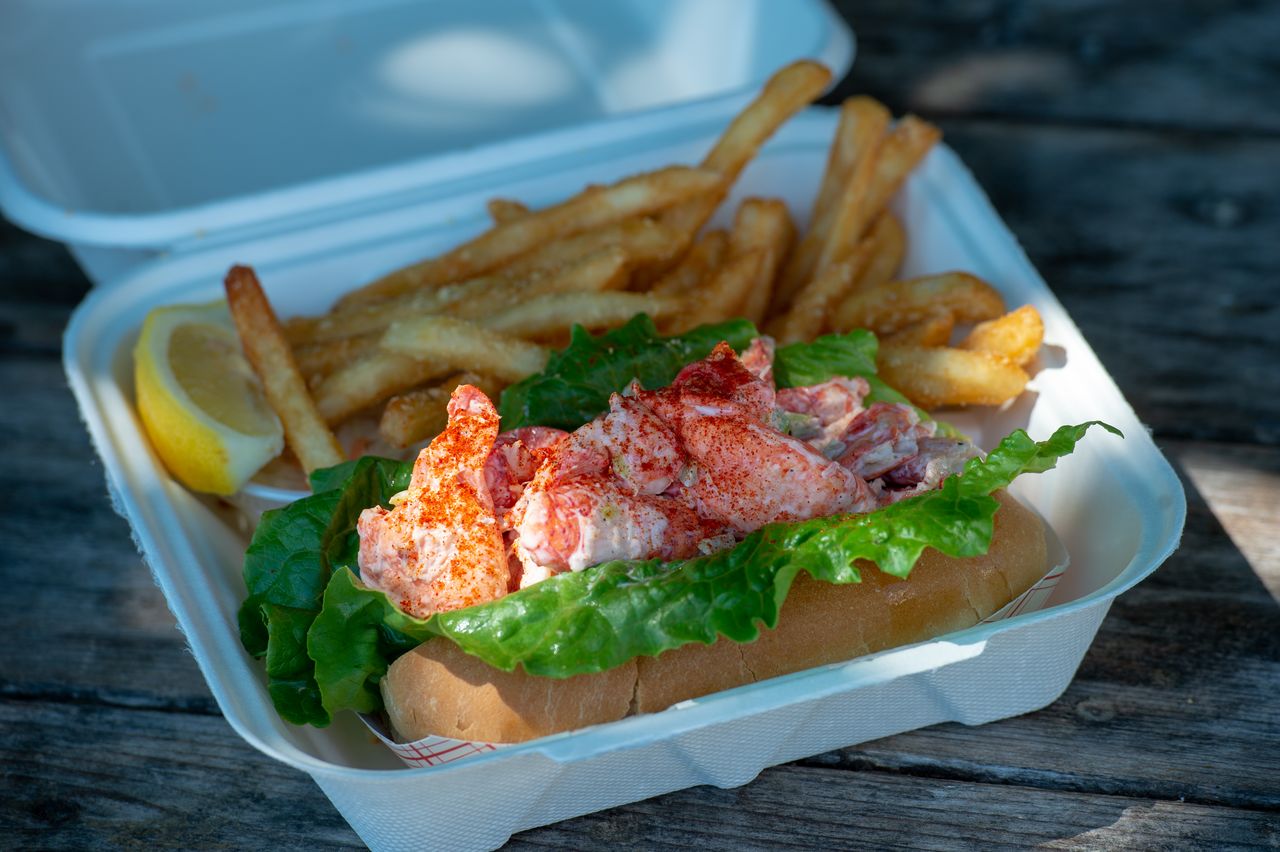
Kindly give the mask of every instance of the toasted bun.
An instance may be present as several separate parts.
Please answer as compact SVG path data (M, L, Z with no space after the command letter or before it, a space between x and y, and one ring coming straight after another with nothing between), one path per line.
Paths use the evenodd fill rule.
M1031 587L1047 569L1045 531L1037 515L1001 491L993 539L986 555L958 560L928 548L914 567L908 581L894 578L863 562L861 584L835 585L819 581L802 572L791 587L776 629L763 631L757 642L739 644L723 639L711 645L689 645L652 657L643 657L607 672L559 680L497 671L447 641L429 641L392 664L381 686L392 728L401 740L414 740L430 734L474 741L510 743L617 719L632 713L656 712L683 700L772 677L920 641L974 625Z

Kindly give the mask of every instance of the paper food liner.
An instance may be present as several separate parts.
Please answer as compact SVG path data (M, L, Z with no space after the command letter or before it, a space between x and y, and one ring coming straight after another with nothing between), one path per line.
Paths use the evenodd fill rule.
M396 742L381 717L369 714L361 714L362 719L371 732L410 767L440 766L506 747L513 744L457 740L439 736L430 736L411 742L404 743ZM979 623L988 624L1039 610L1047 604L1069 567L1069 557L1061 541L1046 522L1047 561L1052 566L1044 576L1023 593Z

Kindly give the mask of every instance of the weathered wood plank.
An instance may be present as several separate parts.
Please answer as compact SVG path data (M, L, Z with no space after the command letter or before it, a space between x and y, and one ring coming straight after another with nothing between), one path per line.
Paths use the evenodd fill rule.
M50 703L0 700L0 802L0 822L4 823L6 848L86 849L111 848L214 848L256 849L360 847L358 838L310 779L303 774L258 753L238 738L220 717Z
M1077 2L1073 0L976 0L942 3L889 0L838 0L835 4L856 30L859 50L853 70L834 94L869 92L895 107L938 116L971 115L1004 116L1022 121L1150 126L1280 133L1280 105L1273 96L1277 74L1273 46L1280 37L1280 8L1271 3L1182 0L1162 4Z
M6 450L5 464L0 465L0 582L7 591L6 624L11 632L31 641L0 643L0 695L49 695L130 705L174 707L213 714L217 710L162 597L131 541L127 524L112 511L99 462L90 445L56 359L8 356L0 358L0 382L6 401L0 408L0 443ZM33 648L39 647L39 665L33 665Z
M1067 849L1203 848L1224 849L1263 848L1280 841L1280 819L1273 814L1182 803L1045 791L1013 786L927 781L877 773L828 771L789 766L767 771L749 786L731 790L696 788L518 835L507 848L618 849L687 848L736 850L819 849L999 850L1029 848L1040 844Z
M1280 820L1275 814L1192 804L905 777L886 773L789 766L766 771L750 785L732 790L696 788L517 835L509 848L663 848L762 849L785 848L1022 848L1037 843L1057 843L1067 849L1209 844L1219 849L1261 847L1276 842ZM305 775L265 758L237 739L221 720L187 714L0 701L0 753L5 769L0 781L8 840L16 846L63 849L144 846L151 848L350 848L359 841Z

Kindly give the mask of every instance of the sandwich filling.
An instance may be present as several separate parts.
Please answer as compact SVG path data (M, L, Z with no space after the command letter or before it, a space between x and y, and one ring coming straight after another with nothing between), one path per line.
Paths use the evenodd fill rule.
M863 378L836 378L810 386L776 389L773 378L773 342L758 336L740 356L722 342L704 359L687 365L667 387L647 391L636 382L609 399L609 411L571 432L545 427L526 427L498 433L498 413L486 395L470 385L459 386L450 401L448 427L417 458L408 489L393 500L393 508L366 508L358 520L360 577L366 586L386 592L404 613L420 618L489 601L557 574L620 559L681 559L730 547L764 524L870 511L937 487L979 452L966 440L941 436L906 403L864 403L870 388Z

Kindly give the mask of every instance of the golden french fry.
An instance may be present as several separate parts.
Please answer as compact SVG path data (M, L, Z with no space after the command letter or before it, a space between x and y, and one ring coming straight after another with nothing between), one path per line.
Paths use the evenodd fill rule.
M730 238L730 255L737 256L758 249L764 253L755 280L741 308L741 316L757 324L763 321L773 291L774 283L795 239L795 228L785 203L777 199L748 198L739 206Z
M309 386L313 386L321 379L374 350L377 345L377 335L366 334L358 336L295 347L294 355L300 371L307 380Z
M389 352L444 368L447 371L470 368L505 381L515 382L542 370L550 353L547 348L487 329L475 323L445 316L426 316L394 323L382 337L380 345Z
M844 193L840 195L832 215L830 226L815 265L815 271L820 272L827 266L843 259L858 247L873 217L867 211L868 206L873 203L872 190L880 170L880 151L885 142L885 132L888 126L889 111L883 110L866 115L861 157L855 165Z
M830 82L831 72L819 63L802 59L785 67L772 76L756 99L737 115L702 162L701 167L719 173L724 181L713 191L666 210L660 220L679 234L683 245L689 245L703 225L719 205L744 167L753 159L762 145L786 120L816 99Z
M436 288L421 290L383 301L356 305L321 316L294 318L289 321L286 328L289 339L296 346L321 343L372 333L380 333L396 319L406 314L433 313L443 312L456 303L469 300L480 301L499 291L516 291L527 283L526 279L510 280L500 275L480 277Z
M439 378L457 369L452 367L410 357L375 346L371 351L320 380L314 390L317 408L326 422L332 424L340 422L358 412L397 394Z
M907 177L924 158L929 151L941 138L941 131L933 125L909 114L898 121L883 141L878 150L875 174L865 203L859 208L859 218L855 220L853 230L860 233L884 211Z
M437 386L416 389L394 397L387 402L379 423L379 434L392 446L404 448L429 439L443 431L448 421L447 407L452 391L460 384L471 384L491 398L496 398L504 385L493 378L465 371L450 377Z
M686 253L676 266L670 270L652 286L651 292L658 295L683 295L692 291L716 269L720 266L728 252L729 244L729 234L722 230L713 230L703 234Z
M955 326L955 317L948 311L939 311L886 336L883 341L887 343L928 347L948 346Z
M681 333L702 324L716 322L739 316L764 260L764 251L754 250L744 254L730 258L695 291L687 297L683 309L673 316L666 327L673 333Z
M478 325L512 336L540 338L567 331L575 324L591 329L610 328L623 324L639 313L646 313L658 319L676 312L683 304L678 298L650 293L605 292L601 293L571 293L553 294L530 299L491 316L474 319Z
M872 226L867 237L873 246L870 260L854 284L853 292L873 288L893 280L902 263L906 248L906 233L901 223L892 212L885 210Z
M1030 378L1020 367L1002 358L985 353L942 347L936 348L886 343L880 347L878 357L878 375L920 407L929 408L954 405L998 405L1019 395Z
M773 309L776 313L789 306L797 291L815 276L819 269L819 259L829 242L832 228L845 203L851 200L859 200L867 193L864 185L860 191L854 188L855 183L868 181L873 160L869 155L874 147L878 147L888 125L890 115L886 107L869 97L848 98L842 105L840 118L806 234L792 255L775 290ZM855 174L860 166L865 175Z
M393 322L406 316L439 313L468 317L487 314L500 307L514 304L523 299L550 293L618 289L627 284L629 259L624 247L609 246L573 260L554 270L530 273L525 278L509 279L498 276L483 277L438 288L422 290L382 302L362 305L293 325L294 345L305 342L315 344L356 336L381 333Z
M391 298L421 287L438 286L484 274L548 242L658 210L695 197L718 193L724 179L715 170L674 166L629 177L609 186L590 188L559 204L532 212L514 221L499 225L442 255L399 270L343 297L338 304L339 308Z
M307 472L341 463L344 457L336 439L319 415L278 321L252 269L245 266L233 266L224 282L229 307L248 361L261 380L266 399L283 424L286 441Z
M958 347L962 349L999 355L1015 364L1022 366L1034 358L1043 341L1044 333L1043 319L1032 305L1025 305L1005 315L976 325Z
M487 209L494 224L498 225L514 221L529 213L529 207L517 200L496 197L489 200L486 205Z
M940 311L950 312L958 323L978 322L1000 316L1004 311L1003 299L991 286L975 276L960 271L891 282L851 294L834 310L832 326L841 331L857 328L867 328L879 334L889 334Z
M648 217L634 217L608 226L550 242L535 249L503 266L499 273L507 277L518 278L532 274L554 271L605 249L618 249L624 252L630 266L640 266L673 258L677 248L674 232Z
M784 344L811 340L822 332L827 324L831 309L851 288L856 277L869 259L869 246L865 246L848 258L828 266L819 273L817 277L798 292L789 311L776 320L771 330L779 343Z
M523 285L499 288L482 296L461 300L452 304L442 313L466 319L482 319L530 300L557 294L602 292L622 289L628 281L629 264L626 252L617 246L602 249L579 259L554 272L542 275ZM411 315L402 313L399 319Z

